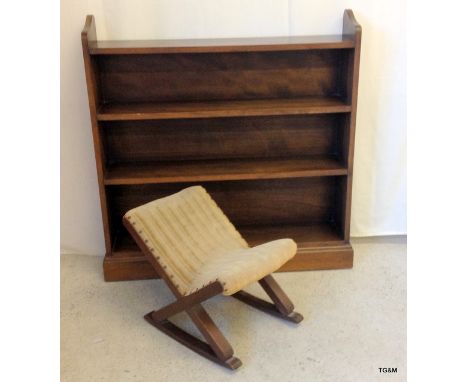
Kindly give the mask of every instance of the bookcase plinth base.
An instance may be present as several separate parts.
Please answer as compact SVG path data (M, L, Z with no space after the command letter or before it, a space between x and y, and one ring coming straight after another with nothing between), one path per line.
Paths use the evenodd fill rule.
M350 244L341 244L343 245L304 248L300 248L296 256L282 267L278 272L317 270L338 269L353 268L353 249ZM103 264L104 274L105 281L120 281L139 280L159 278L150 264L142 254L135 253L134 255L126 257L109 255L105 256Z

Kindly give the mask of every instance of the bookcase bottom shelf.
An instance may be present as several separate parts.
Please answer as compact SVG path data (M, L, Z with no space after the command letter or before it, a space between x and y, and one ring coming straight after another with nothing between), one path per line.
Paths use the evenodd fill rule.
M342 240L337 232L330 224L315 224L313 225L290 226L250 227L239 229L250 245L256 245L271 240L287 237L293 238L298 244L298 250L297 255L282 267L279 271L298 271L351 268L353 264L353 250L350 244ZM112 255L106 255L103 263L105 281L115 281L136 280L158 278L154 270L129 236L123 236L116 239Z

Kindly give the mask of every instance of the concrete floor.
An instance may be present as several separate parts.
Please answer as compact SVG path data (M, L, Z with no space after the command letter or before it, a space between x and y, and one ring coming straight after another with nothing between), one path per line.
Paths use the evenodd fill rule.
M276 278L295 303L297 310L306 317L298 327L257 311L231 298L217 297L204 304L206 308L232 345L236 356L243 361L243 366L234 373L197 355L158 331L143 320L143 315L172 301L171 295L162 282L157 280L105 283L101 274L102 257L63 255L61 261L61 382L102 381L191 381L318 381L357 382L387 380L406 381L406 237L384 237L351 240L355 251L354 268L350 270L302 272L277 274ZM174 317L174 321L195 334L197 330L192 327L184 313ZM397 368L397 373L388 374L380 373L378 368ZM259 287L255 284L246 290L259 295L264 295Z

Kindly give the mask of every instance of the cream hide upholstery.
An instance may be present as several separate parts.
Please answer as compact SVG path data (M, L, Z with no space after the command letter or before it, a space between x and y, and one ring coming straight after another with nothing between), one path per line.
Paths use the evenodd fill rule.
M225 295L232 295L251 283L259 280L278 269L295 255L297 248L296 243L290 239L280 239L251 248L202 186L193 186L167 197L156 200L128 211L124 216L131 224L157 261L172 280L181 294L188 295L213 282L218 281L223 285Z

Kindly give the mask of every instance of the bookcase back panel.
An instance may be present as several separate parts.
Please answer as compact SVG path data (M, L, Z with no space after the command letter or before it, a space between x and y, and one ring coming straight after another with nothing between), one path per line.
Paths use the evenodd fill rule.
M314 116L300 115L293 116L180 120L132 121L106 122L103 126L103 136L109 163L148 161L236 158L267 158L316 155L336 155L342 150L339 140L340 133L343 125L343 115L332 115Z
M310 50L286 52L261 52L182 54L114 55L104 55L97 58L98 62L103 101L108 102L199 101L206 100L222 100L268 98L281 98L311 96L344 96L346 85L342 80L348 49L340 50Z
M337 177L324 177L322 178L307 178L219 182L207 182L202 184L235 225L239 226L260 225L276 225L292 223L312 223L329 222L335 219L335 195L337 191ZM170 195L192 185L180 184L172 184L129 186L112 186L108 188L108 200L112 214L113 226L117 228L121 227L121 219L127 210L156 199Z

